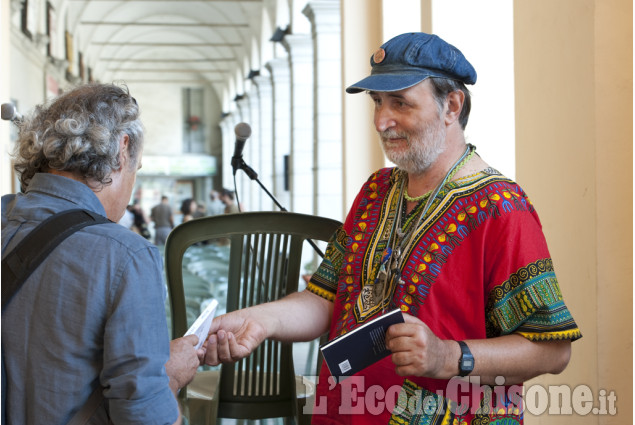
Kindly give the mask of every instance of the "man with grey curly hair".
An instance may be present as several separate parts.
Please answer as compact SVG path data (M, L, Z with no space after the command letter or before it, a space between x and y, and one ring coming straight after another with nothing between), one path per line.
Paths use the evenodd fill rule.
M89 423L133 423L154 424L181 423L176 394L178 389L190 382L202 360L205 350L195 350L197 337L189 336L170 342L164 308L166 295L162 278L162 260L156 247L140 236L116 224L123 214L130 199L141 160L144 132L137 103L125 87L109 84L88 84L80 86L37 108L20 122L15 157L15 169L19 173L22 193L2 196L2 251L4 256L39 224L56 213L77 208L86 209L106 217L113 222L86 227L64 240L30 276L2 314L2 345L6 379L6 403L3 407L8 424L65 424L79 411L96 388L101 388L104 400Z

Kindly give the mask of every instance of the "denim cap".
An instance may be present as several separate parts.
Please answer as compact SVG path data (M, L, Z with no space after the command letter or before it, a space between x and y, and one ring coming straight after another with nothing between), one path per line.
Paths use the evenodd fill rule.
M383 44L371 57L370 62L372 67L371 75L346 88L346 93L358 93L364 91L390 92L409 88L429 77L440 77L460 81L466 84L474 84L477 78L476 71L460 51L437 36L425 33L406 33L395 37Z

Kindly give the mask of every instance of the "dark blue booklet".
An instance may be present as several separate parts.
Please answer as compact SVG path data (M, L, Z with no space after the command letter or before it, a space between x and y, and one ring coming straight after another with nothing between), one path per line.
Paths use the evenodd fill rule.
M391 354L385 344L385 334L389 326L405 322L400 309L395 309L376 318L343 335L336 338L320 347L322 353L332 376L339 377L346 377L351 376L367 367Z

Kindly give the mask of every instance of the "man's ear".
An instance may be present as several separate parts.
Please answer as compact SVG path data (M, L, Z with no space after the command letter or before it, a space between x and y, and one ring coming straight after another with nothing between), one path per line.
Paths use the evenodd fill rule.
M465 95L463 91L459 90L455 90L447 95L446 102L447 109L446 110L445 121L446 125L449 125L457 121L458 121L465 99Z
M129 137L127 134L123 134L119 141L120 145L119 155L120 165L122 167L129 166L130 159L129 146Z

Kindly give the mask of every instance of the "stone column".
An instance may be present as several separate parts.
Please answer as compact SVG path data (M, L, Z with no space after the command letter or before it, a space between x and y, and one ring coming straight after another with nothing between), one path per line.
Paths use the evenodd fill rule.
M10 86L11 78L11 67L8 66L10 58L10 42L11 16L13 7L19 11L19 2L13 1L10 3L3 0L0 4L0 62L6 65L0 75L0 93L2 93L2 102L8 102L13 93ZM15 177L12 170L11 157L9 153L15 145L11 139L11 126L3 123L0 127L0 189L2 194L14 193L19 190L19 186L14 186Z
M220 121L219 125L221 130L222 138L222 161L223 165L222 170L222 176L223 186L229 188L230 184L233 189L233 180L231 162L231 158L233 153L235 140L234 129L234 122L235 120L232 115L228 115Z
M374 106L369 96L363 93L355 94L347 94L342 90L343 116L343 146L344 206L348 209L353 202L361 186L374 171L385 166L386 162L373 121L373 112ZM382 33L376 29L382 27L382 0L346 0L342 5L342 28L343 50L342 55L343 89L369 75L370 71L370 57L382 43ZM365 14L364 19L359 19L359 11L362 7ZM393 7L399 6L393 3Z
M285 171L285 156L290 155L291 131L291 105L290 70L289 61L287 57L270 60L266 65L267 69L271 72L273 88L273 186L272 192L282 206L288 209L290 196L288 188L285 188L285 178L287 178Z
M257 173L260 180L260 160L263 153L261 150L261 142L262 130L260 124L260 117L262 108L260 102L260 97L257 86L252 85L248 96L250 105L251 115L249 121L246 121L250 126L252 130L251 136L245 148L245 156L247 164ZM255 211L262 210L263 200L263 196L266 196L256 181L249 181L249 190L251 202L249 208L250 210Z
M289 53L291 69L291 140L289 172L291 203L288 210L308 214L313 214L314 208L314 197L313 116L313 88L314 84L313 73L313 62L312 39L309 34L286 35L283 42Z
M316 200L314 214L343 220L344 216L343 198L342 151L342 110L341 53L340 0L317 0L308 2L303 12L311 20L314 57L314 146L315 186Z
M251 166L259 173L259 180L271 193L273 190L273 115L274 106L273 101L273 92L271 76L258 76L254 78L254 83L257 85L259 97L260 125L260 136L259 141L261 154L257 159L256 166ZM261 195L262 202L260 208L263 210L274 210L277 208L265 193Z
M251 118L251 106L247 95L243 94L236 97L235 104L236 102L238 112L237 117L237 122L249 122Z
M248 123L251 121L252 109L247 95L244 94L237 96L235 102L237 106L237 113L234 114L234 127L232 127L233 143L231 153L233 154L236 141L235 126L239 123L243 122ZM250 180L242 170L237 170L235 177L239 200L242 208L251 209L252 202L250 186ZM243 152L243 156L246 163L250 163L251 157L249 154L247 143L250 143L249 139L245 145Z

